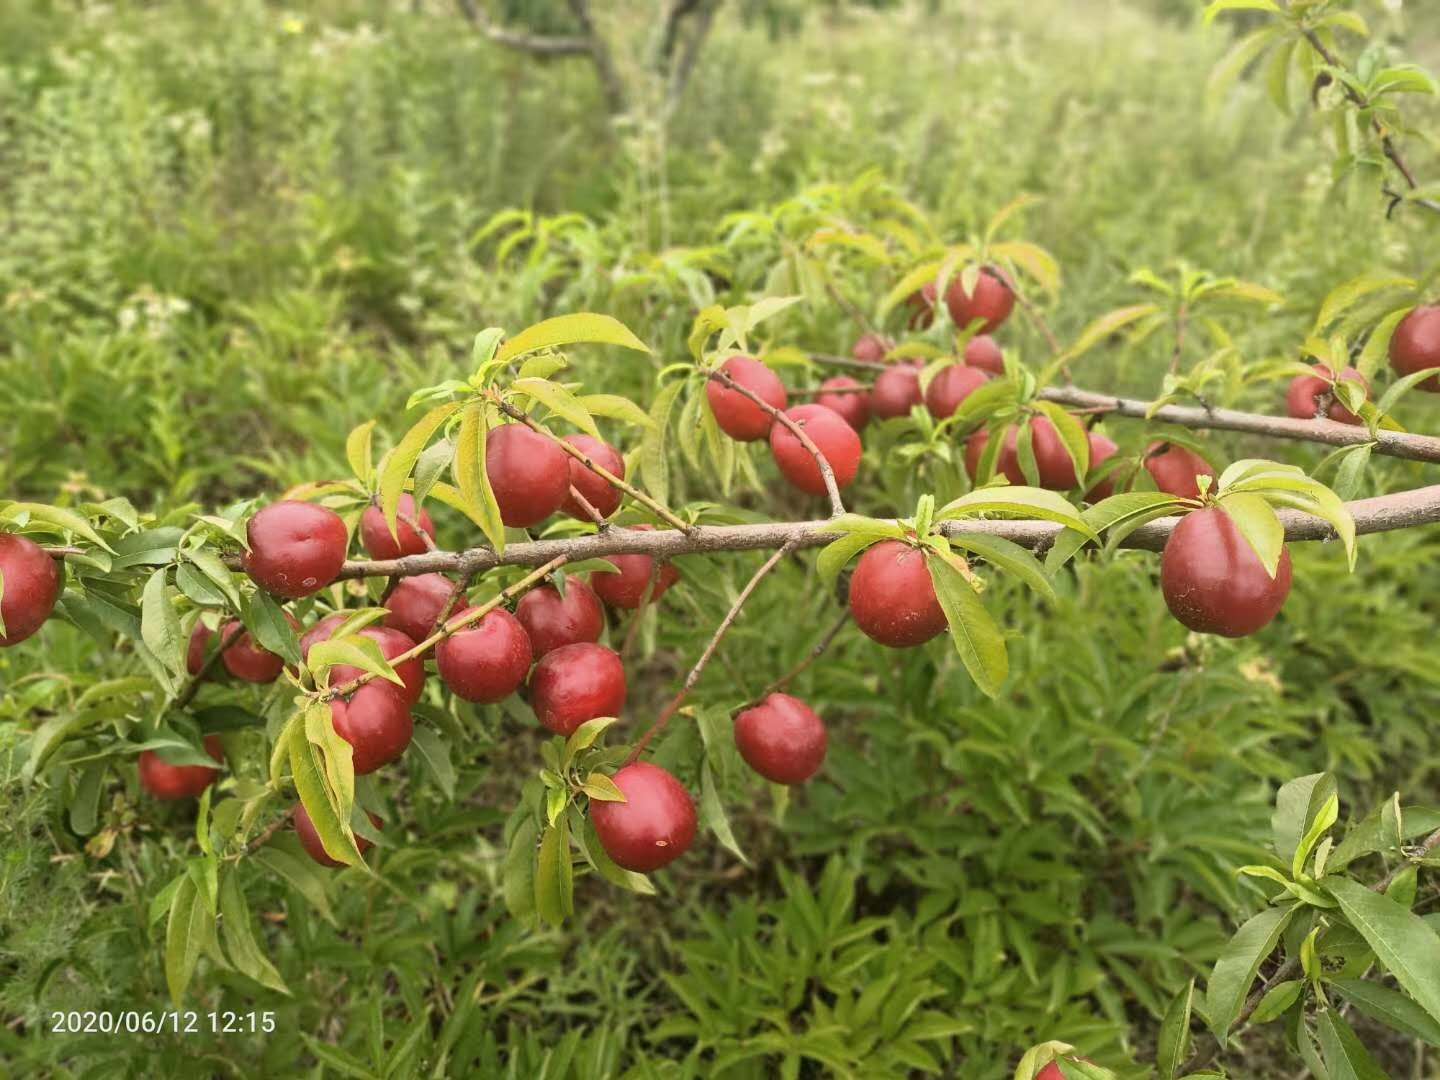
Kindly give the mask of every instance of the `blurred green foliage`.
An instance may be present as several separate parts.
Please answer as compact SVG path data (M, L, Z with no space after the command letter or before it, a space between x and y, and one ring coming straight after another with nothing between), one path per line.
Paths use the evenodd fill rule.
M1022 190L1044 195L1026 225L1062 262L1065 286L1047 316L1067 341L1098 313L1134 300L1129 271L1179 260L1274 287L1289 303L1236 333L1254 357L1292 350L1328 290L1369 268L1419 272L1434 242L1385 218L1365 194L1334 194L1306 117L1283 118L1248 86L1210 114L1202 106L1204 82L1228 35L1200 30L1188 4L963 2L819 12L781 34L768 19L721 22L674 123L607 122L589 68L501 52L466 30L448 6L349 1L289 10L260 2L83 6L11 0L0 27L0 492L55 502L125 495L144 508L223 502L342 472L344 434L373 415L397 435L410 389L461 373L473 331L588 307L622 316L657 353L584 374L594 387L647 400L657 366L680 352L696 307L755 287L743 244L718 246L726 213L782 203L810 185L878 170L957 239ZM331 921L278 878L244 867L266 950L295 994L286 998L217 968L195 987L201 1007L276 1010L276 1034L125 1039L50 1035L52 1009L164 1008L159 934L146 910L193 844L188 810L140 802L133 778L106 791L95 829L76 829L57 794L17 782L31 721L92 678L102 658L78 631L58 624L0 664L0 1061L34 1075L282 1075L301 1060L340 1076L441 1074L527 1077L820 1075L1003 1077L1030 1043L1062 1038L1121 1072L1150 1059L1164 1007L1263 898L1233 870L1262 859L1274 788L1297 774L1333 768L1355 818L1398 787L1410 802L1439 797L1430 719L1440 708L1433 642L1440 540L1421 531L1366 540L1357 576L1325 545L1297 549L1295 594L1272 630L1242 643L1188 637L1164 612L1149 555L1078 564L1053 611L1006 585L993 609L1011 633L1011 689L999 703L981 697L946 647L895 655L848 634L795 685L832 723L832 752L820 780L785 800L737 766L721 779L745 865L707 840L645 900L582 879L574 922L563 931L525 932L502 913L498 829L537 762L535 734L494 710L476 713L452 802L412 762L388 779L407 826L379 855L381 878L330 890ZM700 689L706 704L734 703L813 646L836 607L804 568L786 565L756 597ZM744 557L721 557L691 575L650 631L645 674L632 676L632 717L654 712L751 571ZM1086 357L1084 383L1154 394L1169 354L1160 342ZM847 352L855 328L840 312L809 309L788 325L809 348ZM918 476L901 468L865 494L876 514L913 505ZM1234 1075L1272 1076L1279 1032L1249 1042ZM1423 484L1423 466L1376 465L1376 491ZM742 493L744 506L774 516L798 512L787 496ZM695 725L676 723L658 754L680 758ZM1409 1069L1411 1046L1382 1040L1371 1049ZM1006 343L1037 356L1038 335L1017 325ZM1283 460L1314 464L1314 448L1265 446ZM496 213L515 206L534 216L487 232ZM1243 403L1274 409L1279 390L1260 386ZM1407 402L1407 422L1434 431L1424 403ZM471 532L452 516L440 539L458 546ZM1230 438L1231 457L1262 449Z

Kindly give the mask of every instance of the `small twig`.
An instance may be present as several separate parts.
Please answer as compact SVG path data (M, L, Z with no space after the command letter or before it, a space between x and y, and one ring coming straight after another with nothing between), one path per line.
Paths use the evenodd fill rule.
M796 666L761 691L755 701L763 700L771 694L782 690L823 655L850 620L850 612L847 606L841 615L820 640Z
M1011 289L1026 315L1045 339L1052 356L1059 357L1063 352L1063 346L1052 329L1028 296L1016 289ZM1067 364L1061 364L1061 371L1067 383L1073 381Z
M290 821L296 812L296 807L292 805L284 814L269 825L259 834L247 844L243 850L243 855L249 855L261 848L279 831Z
M569 456L579 462L615 488L644 506L674 528L687 533L694 527L658 501L596 463L578 447L548 431L530 416L507 401L495 391L488 395L495 405L509 417L524 424L536 433L550 440Z
M788 397L798 399L808 399L831 395L862 394L870 393L872 386L863 384L852 387L824 387L793 389L787 388Z
M841 291L827 272L825 276L825 286L829 294L846 312L862 331L866 333L871 333L875 331L874 325L860 308L856 305Z
M421 540L427 551L437 550L437 544L429 532L420 525L417 517L402 511L397 513L398 520L413 530Z
M79 547L67 546L47 546L42 549L53 558L58 559L85 554L85 549Z
M489 613L540 582L554 570L568 561L570 556L561 554L502 591L489 601L446 621L440 629L412 648L390 660L392 669L410 660L423 657L444 639L476 623ZM377 677L373 672L364 672L355 678L337 687L333 687L317 695L316 700L326 702L349 695Z
M460 599L465 596L476 575L475 570L460 575L455 581L448 597L438 613L429 632L433 635L441 632L447 619Z
M760 583L783 558L796 548L794 543L787 543L771 555L754 574L739 594L675 696L670 701L654 723L638 740L624 762L629 765L638 759L652 740L661 734L695 686L726 633L737 619L744 605Z
M1400 173L1411 190L1417 190L1420 185L1412 169L1405 160L1378 116L1373 116L1371 126L1380 137L1383 152ZM1327 65L1338 70L1345 70L1339 59L1327 48L1314 29L1306 28L1302 33L1309 44ZM1346 97L1362 111L1372 106L1367 97L1344 80L1339 80ZM1440 203L1427 208L1440 212Z
M600 530L610 529L610 524L595 506L586 499L584 495L573 483L569 488L570 496Z
M814 362L828 366L875 370L877 371L884 370L892 366L884 362L863 360L857 358L823 353L809 353L809 358Z
M749 389L739 384L727 373L719 369L709 371L709 378L739 393L762 409L774 422L779 423L794 435L815 461L830 500L832 516L839 517L846 512L834 474L827 459L798 423Z

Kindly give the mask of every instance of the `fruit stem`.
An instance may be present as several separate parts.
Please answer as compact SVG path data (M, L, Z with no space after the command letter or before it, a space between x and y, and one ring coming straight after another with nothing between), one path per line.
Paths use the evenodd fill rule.
M596 463L579 448L548 431L530 416L507 401L496 391L490 391L489 396L493 403L508 416L553 442L565 453L599 476L609 484L645 507L676 529L688 534L695 528L658 501Z
M626 765L634 763L654 738L661 734L695 686L725 635L737 619L744 605L763 579L770 573L781 560L799 545L793 540L786 543L776 551L761 565L741 591L687 676L679 691L666 706L657 719L635 744L625 760Z
M539 583L554 570L570 560L568 555L562 553L503 590L489 601L446 621L437 631L412 648L389 660L393 668L413 659L422 658L443 640L477 622L492 611ZM318 695L316 700L325 703L350 694L378 677L372 672L365 672L341 686L331 688Z
M727 373L717 368L708 373L709 378L740 394L761 408L774 422L779 423L794 435L814 460L819 470L830 501L832 517L841 517L846 512L833 471L825 457L799 424L783 412L767 402L750 389L739 384Z

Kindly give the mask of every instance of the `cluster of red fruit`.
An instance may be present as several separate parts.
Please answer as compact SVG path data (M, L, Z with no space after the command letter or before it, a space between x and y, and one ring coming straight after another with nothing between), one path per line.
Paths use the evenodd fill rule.
M1369 396L1369 382L1357 368L1346 366L1337 375L1329 365L1315 364L1315 374L1296 376L1289 385L1286 400L1288 416L1299 419L1313 419L1323 415L1336 422L1358 425L1363 422L1360 417L1346 407L1334 391L1340 381L1354 382ZM1406 376L1440 366L1440 306L1420 306L1408 313L1397 325L1389 344L1388 355L1392 369L1400 376ZM1417 389L1440 394L1440 377L1433 376L1420 381Z
M500 606L481 615L458 599L454 581L438 573L405 577L386 596L384 623L359 630L394 664L401 685L374 677L348 688L364 674L354 666L335 665L329 683L344 692L329 703L335 732L351 745L355 774L369 774L403 756L414 734L411 709L422 694L427 672L417 643L433 639L442 626L454 626L434 646L436 669L447 689L467 702L497 703L524 686L539 722L557 735L568 736L590 719L619 715L627 696L626 674L618 653L598 643L606 624L601 599L618 608L637 608L650 584L654 560L646 555L617 555L609 559L616 571L593 573L589 585L578 580L531 589L511 612ZM337 580L350 542L343 519L325 506L286 500L262 509L249 521L244 568L258 586L283 599L307 598ZM570 497L571 484L606 517L619 508L618 492L548 441L517 424L492 433L487 469L504 521L534 525L554 511L585 515ZM694 836L697 815L689 795L673 776L657 766L635 762L613 777L627 801L593 804L592 815L601 842L617 864L642 873L662 866L685 852ZM825 730L817 715L796 699L777 693L738 718L734 734L741 753L760 774L781 783L799 783L813 775L825 753ZM199 676L218 637L225 671L244 682L269 683L280 677L285 661L257 643L233 620L216 632L197 622L189 645L188 670ZM408 495L401 498L401 524L392 535L379 508L372 506L360 518L359 537L372 558L387 559L422 553L435 533L432 520ZM158 799L197 797L219 772L202 766L176 766L147 750L140 757L141 784ZM317 621L299 638L302 657L335 633L354 613L340 610ZM321 864L334 866L303 807L296 807L295 826L305 849ZM615 450L583 435L570 440L616 475L623 475L623 460ZM650 592L655 600L680 578L667 564ZM563 486L534 467L546 459L560 475ZM205 742L211 756L222 761L219 740L211 735Z

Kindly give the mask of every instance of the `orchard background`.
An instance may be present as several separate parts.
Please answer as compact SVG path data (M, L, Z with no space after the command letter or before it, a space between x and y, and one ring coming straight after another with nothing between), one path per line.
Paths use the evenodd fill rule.
M1387 363L1409 310L1439 300L1438 15L1419 2L1130 0L869 2L762 0L66 4L13 0L0 13L0 531L48 548L65 588L44 628L0 652L0 1068L19 1076L471 1076L1432 1077L1440 1067L1436 648L1440 398L1422 391L1424 348ZM282 609L307 629L335 608L373 619L419 562L367 565L365 549L418 522L410 492L435 522L431 561L481 606L509 605L543 571L606 594L605 554L666 555L678 581L643 563L638 609L609 604L600 641L623 661L625 704L566 742L536 722L537 688L478 705L447 691L465 678L431 666L403 756L366 772L330 697L357 676L390 695L391 666L351 623L304 665ZM838 518L806 450L732 441L715 421L716 368L737 351L762 358L799 406L829 377L954 382L976 326L910 302L925 284L973 295L997 267L1020 300L994 335L1005 356L944 423L925 406L866 426L853 472ZM1149 448L1159 440L1206 457L1243 540L1229 557L1275 568L1285 528L1294 583L1278 617L1244 638L1192 633L1167 611L1157 554L1190 506L1156 491ZM589 430L622 450L629 488L612 526L546 512L527 531L502 528L494 440L522 418L560 437ZM587 823L617 808L613 777L633 755L668 769L694 802L698 832L645 877L610 863ZM254 514L287 498L334 509L353 530L372 495L381 526L300 599L259 590ZM862 542L918 545L951 625L926 645L885 649L846 617ZM805 784L769 783L737 751L731 720L780 681L825 723L824 762ZM203 1017L196 1032L106 1032L99 1016L181 1010ZM224 765L199 797L155 798L176 767L203 766L218 745ZM22 570L0 547L2 637L19 638ZM278 656L217 657L233 617ZM1317 363L1358 367L1367 381L1345 380L1286 392ZM317 866L290 827L298 796L315 823L310 848L351 868ZM1007 485L971 491L998 470L1005 430L1021 432ZM925 575L870 605L882 621L926 589ZM867 362L846 363L864 332L890 338Z

